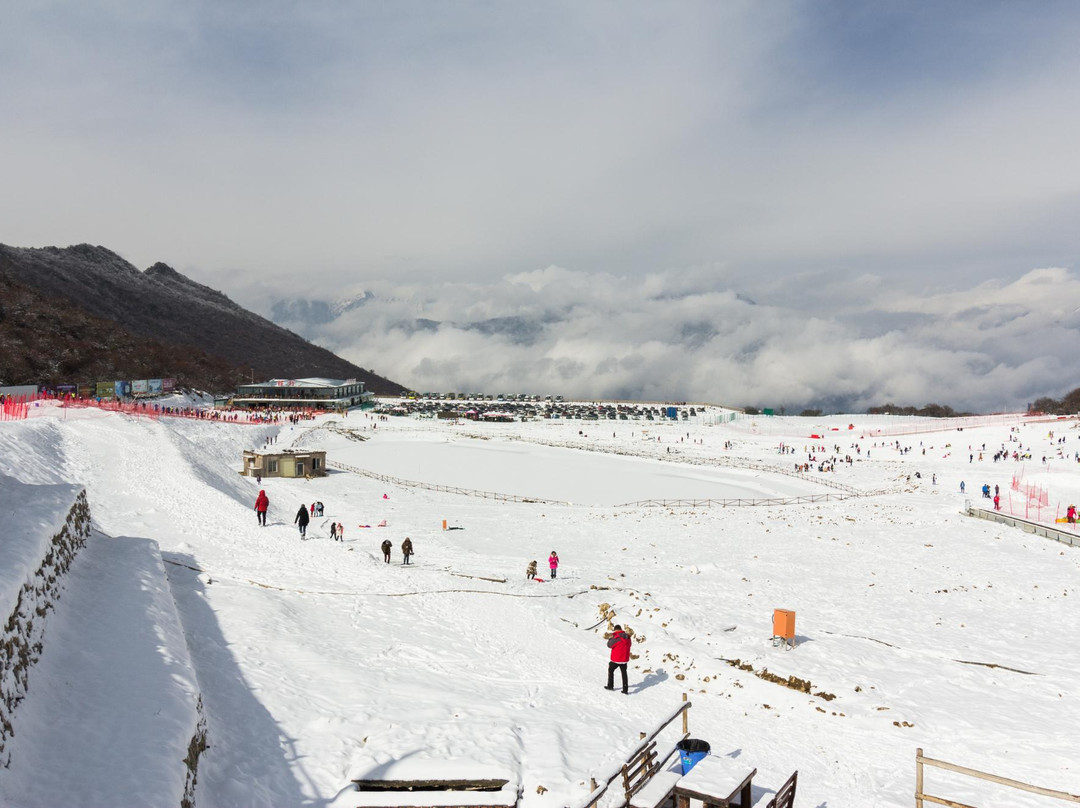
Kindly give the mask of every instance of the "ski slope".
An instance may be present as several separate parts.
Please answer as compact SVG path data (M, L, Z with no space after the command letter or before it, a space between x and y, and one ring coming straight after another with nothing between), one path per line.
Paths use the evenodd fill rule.
M766 433L739 425L635 424L528 423L475 425L351 415L335 424L363 441L311 424L290 429L57 412L0 426L0 473L22 484L85 486L97 532L74 566L16 720L11 765L0 778L0 804L53 806L83 792L117 805L129 802L139 777L114 771L91 748L107 729L167 771L177 752L138 705L167 690L150 675L92 686L93 710L52 710L65 682L147 664L137 625L111 631L132 639L103 647L91 626L158 612L159 655L174 647L167 610L147 605L168 594L191 663L173 659L185 693L201 695L210 745L200 761L197 806L361 805L351 780L364 777L503 776L520 785L522 808L561 808L587 800L589 778L614 766L688 692L691 734L756 769L755 800L799 769L798 806L910 806L916 746L929 755L1051 788L1080 793L1078 651L1069 634L1080 617L1080 553L1061 544L961 515L960 482L1006 486L1020 464L968 461L967 445L996 447L1010 436L1007 426L860 441L871 420L854 415L824 420L826 442L860 458L828 475L765 474L762 463L787 471L813 451L804 419L771 419ZM413 481L565 500L567 505L502 502L390 484L342 470L312 481L263 480L271 505L268 527L258 527L252 505L260 485L237 474L243 448L257 448L272 434L281 445L326 448L329 460ZM1019 439L1038 456L1026 472L1067 495L1080 490L1079 433L1070 423L1021 425ZM772 508L619 508L616 504L645 498L770 497L836 492L819 481L889 494ZM598 607L606 602L637 635L629 696L603 691L607 656ZM1053 802L936 772L927 777L952 799L979 805L1047 806ZM772 609L795 609L798 646L788 652L770 643ZM14 534L34 532L33 509L6 495L0 509ZM563 560L556 581L526 581L525 563L544 560L554 548ZM292 522L298 507L318 499L327 507L302 543ZM148 547L160 550L160 585L123 586L114 581L156 569ZM1041 464L1049 428L1063 429L1067 457ZM763 670L812 682L810 694L753 675ZM398 547L407 535L417 548L413 567L403 567ZM345 524L345 542L329 541L330 520ZM378 543L390 537L394 563L384 565ZM64 747L65 765L53 751L59 738L87 739ZM796 455L778 455L780 441L797 446Z

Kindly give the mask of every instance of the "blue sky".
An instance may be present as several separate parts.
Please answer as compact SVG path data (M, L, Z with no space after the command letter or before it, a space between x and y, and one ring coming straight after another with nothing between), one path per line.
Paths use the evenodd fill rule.
M1073 3L915 2L665 3L356 2L28 3L0 0L0 154L6 186L0 198L0 242L24 246L102 243L143 268L159 260L265 311L277 296L327 298L390 280L405 284L487 284L552 267L627 284L681 273L806 317L869 307L860 289L935 296L993 281L1006 285L1041 267L1075 268L1080 242L1080 80L1080 7Z

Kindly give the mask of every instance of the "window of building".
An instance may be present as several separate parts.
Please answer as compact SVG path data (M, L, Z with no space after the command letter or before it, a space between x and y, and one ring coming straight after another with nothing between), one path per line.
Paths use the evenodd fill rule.
M311 466L313 471L317 471L320 467L320 458L311 458Z
M304 466L303 462L298 461L295 465L295 473L298 477L304 475Z
M278 460L267 460L267 470L268 474L276 474L278 471Z

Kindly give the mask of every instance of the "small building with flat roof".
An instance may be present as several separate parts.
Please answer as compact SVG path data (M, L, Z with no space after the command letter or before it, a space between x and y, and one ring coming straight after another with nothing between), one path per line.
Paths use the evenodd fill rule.
M232 399L233 406L256 409L269 407L289 409L317 409L341 411L358 406L372 406L374 393L365 391L363 382L352 379L342 380L314 377L299 379L273 379L260 383L240 385Z
M257 452L249 449L243 452L244 469L239 473L245 476L253 477L257 476L264 477L305 478L326 476L326 451L319 450L283 449L279 451L269 452Z

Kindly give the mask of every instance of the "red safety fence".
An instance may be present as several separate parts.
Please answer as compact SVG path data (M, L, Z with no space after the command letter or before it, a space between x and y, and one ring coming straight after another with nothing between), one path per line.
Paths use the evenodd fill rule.
M157 419L164 417L181 418L224 423L251 425L287 423L310 419L325 412L324 410L309 409L301 410L269 410L253 411L247 410L168 406L149 401L124 401L77 398L69 395L60 397L42 394L29 396L5 397L0 408L0 420L21 420L31 417L34 409L44 402L55 402L63 409L91 409L127 415L131 417Z
M1051 505L1050 490L1043 485L1024 481L1024 469L1013 475L1009 489L1001 493L1005 496L999 496L995 510L1031 521L1054 525L1058 530L1078 531L1078 524L1074 521L1069 523L1068 518L1069 509L1073 508L1074 520L1076 511L1073 502L1057 500Z
M28 417L28 411L29 405L26 396L5 396L0 404L0 421L15 420L22 420Z

